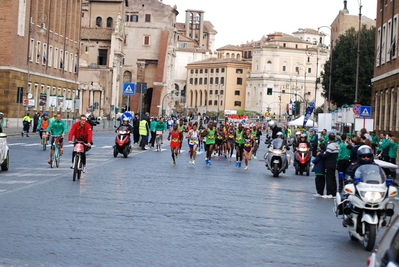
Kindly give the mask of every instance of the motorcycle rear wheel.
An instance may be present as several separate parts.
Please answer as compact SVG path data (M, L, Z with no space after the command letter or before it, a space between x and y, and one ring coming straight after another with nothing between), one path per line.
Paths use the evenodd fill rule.
M279 175L278 170L278 163L274 163L272 168L273 176L274 177L278 177L278 173Z

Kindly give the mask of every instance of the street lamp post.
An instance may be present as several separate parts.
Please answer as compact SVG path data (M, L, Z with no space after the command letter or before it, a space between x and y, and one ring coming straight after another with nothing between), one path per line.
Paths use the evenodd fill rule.
M331 38L331 34L330 36L330 64L329 79L328 96L328 112L330 112L331 108L331 95L332 77L332 72L333 54L333 41ZM331 32L331 28L328 26L322 26L317 29L319 30L322 28L328 28Z
M356 71L356 75L355 94L355 98L354 103L357 104L358 100L358 92L359 74L360 55L360 39L361 33L360 35L361 29L361 15L362 17L361 11L362 7L361 0L360 0L359 5L359 27L358 31L357 50L357 60Z
M318 49L309 50L309 48L306 52L308 56L312 56L314 55L313 52L316 51L316 68L315 79L316 77L315 83L314 103L315 109L316 107L316 102L317 86L319 82L320 84L320 78L317 77L318 76L318 72L319 54L319 47L316 48ZM314 127L314 118L313 120L313 129ZM306 106L305 109L306 111Z

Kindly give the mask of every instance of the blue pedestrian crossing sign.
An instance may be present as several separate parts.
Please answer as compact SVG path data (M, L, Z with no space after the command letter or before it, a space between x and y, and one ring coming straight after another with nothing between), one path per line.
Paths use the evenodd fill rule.
M126 95L134 95L135 93L135 83L124 83L123 86L123 94Z
M362 106L361 105L360 110L359 116L363 118L370 118L371 116L371 106Z
M121 116L121 121L125 121L123 120L128 119L130 124L132 122L133 118L132 114L128 112L124 112Z

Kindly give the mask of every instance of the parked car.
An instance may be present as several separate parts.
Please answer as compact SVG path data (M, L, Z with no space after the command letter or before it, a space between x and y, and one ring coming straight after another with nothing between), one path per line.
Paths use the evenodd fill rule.
M382 237L379 243L374 250L374 251L367 261L367 267L399 267L399 215L392 220L391 224Z
M7 171L9 167L9 149L7 143L7 135L4 133L0 133L0 166L2 171Z

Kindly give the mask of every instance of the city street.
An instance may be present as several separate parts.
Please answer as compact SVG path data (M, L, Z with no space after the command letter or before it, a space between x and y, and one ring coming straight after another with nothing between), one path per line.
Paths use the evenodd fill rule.
M332 211L332 199L315 198L314 173L309 176L295 176L292 164L286 173L274 178L264 165L263 158L266 148L262 141L257 160L251 160L248 171L234 167L235 161L213 158L212 166L205 166L203 153L199 154L195 165L190 165L186 140L183 144L183 151L177 159L177 165L173 166L166 137L163 152L135 150L125 159L121 154L115 159L112 154L115 132L94 132L94 146L87 154L87 173L83 174L80 181L73 182L70 167L72 146L66 144L60 167L51 169L48 163L49 151L42 151L38 136L32 133L30 137L8 136L10 151L10 169L6 172L0 172L0 224L2 235L0 242L0 266L334 266L365 266L370 252L365 251L361 243L351 241L346 230Z

